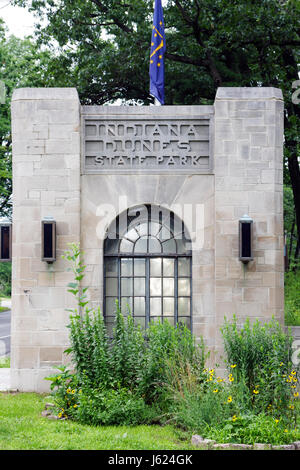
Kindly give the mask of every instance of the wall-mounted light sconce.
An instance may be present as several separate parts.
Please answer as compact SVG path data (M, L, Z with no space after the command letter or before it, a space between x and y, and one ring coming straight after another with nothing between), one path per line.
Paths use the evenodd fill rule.
M247 263L253 259L252 247L253 233L253 219L247 215L245 215L239 219L239 258L243 263Z
M0 261L2 262L6 262L11 261L11 256L12 236L12 226L11 222L7 219L1 219L0 222Z
M56 221L51 217L44 217L42 221L42 261L46 261L48 263L53 263L56 259Z

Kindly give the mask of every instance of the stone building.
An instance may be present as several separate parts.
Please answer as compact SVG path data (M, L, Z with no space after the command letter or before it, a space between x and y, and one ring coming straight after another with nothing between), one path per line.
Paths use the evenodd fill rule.
M262 88L219 88L213 106L170 106L154 107L81 106L76 90L71 88L16 89L12 99L13 163L13 233L12 356L11 361L12 387L25 391L46 391L50 383L43 378L53 372L52 366L65 361L64 352L68 344L68 311L74 302L66 287L72 278L61 255L71 242L80 243L87 269L82 286L89 286L89 297L93 306L101 305L109 328L113 324L114 300L118 297L125 310L129 304L138 323L146 326L151 318L160 318L171 322L182 321L191 328L196 337L203 336L208 348L218 354L221 350L220 328L226 315L229 319L235 314L241 322L247 317L268 320L273 316L283 323L283 212L282 203L283 101L280 89ZM245 264L240 260L239 241L239 219L246 214L253 220L252 260ZM50 263L42 259L42 220L50 221L49 216L56 222L56 260Z

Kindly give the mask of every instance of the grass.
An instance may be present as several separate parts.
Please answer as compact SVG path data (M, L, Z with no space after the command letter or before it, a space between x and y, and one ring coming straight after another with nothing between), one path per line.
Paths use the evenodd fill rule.
M55 421L42 417L41 413L47 401L52 401L49 397L32 393L0 393L0 450L157 450L191 450L196 448L190 444L191 435L179 431L169 425L165 426L136 426L132 427L124 426L116 426L94 427L80 424L67 420L63 421L59 420Z
M10 297L0 296L0 314L2 311L6 311L9 310L9 307L2 306L1 304L4 299L4 301L7 300L11 300Z
M0 361L0 368L10 368L10 357L6 357L2 358L1 356Z

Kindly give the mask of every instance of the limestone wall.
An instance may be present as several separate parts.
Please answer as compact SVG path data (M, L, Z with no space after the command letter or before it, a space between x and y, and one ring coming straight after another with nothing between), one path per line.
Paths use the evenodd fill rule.
M216 260L216 310L217 346L220 347L219 327L223 322L225 314L229 319L235 313L241 322L247 317L257 318L263 321L273 316L283 324L284 318L283 202L283 104L281 91L273 88L220 88L217 93L215 103L215 192L216 220L215 230L216 240L215 250ZM238 260L238 219L245 213L254 219L254 260L245 266Z
M80 140L79 99L75 89L15 89L12 100L13 174L13 207L12 278L12 344L11 349L12 389L44 391L50 386L43 378L53 372L52 365L62 361L68 333L65 327L68 316L64 309L72 300L66 291L69 274L61 255L68 242L75 242L80 240ZM41 221L43 217L51 215L57 220L57 261L52 265L41 261Z
M92 304L102 306L103 288L103 241L106 230L113 218L126 208L141 204L158 204L173 210L185 223L193 239L192 276L193 333L198 337L202 334L209 349L221 352L221 340L219 330L225 316L237 315L241 322L247 317L268 320L273 315L283 323L283 232L282 185L283 105L281 91L273 88L219 88L214 106L124 107L80 106L76 89L48 89L21 89L15 90L12 101L13 149L13 294L12 317L12 386L21 390L46 391L50 384L42 379L52 371L52 365L64 362L63 352L68 344L68 313L64 310L72 306L73 300L65 288L71 277L61 256L68 242L80 242L85 253L86 275L83 285L90 286L89 294ZM194 141L201 154L198 166L182 166L178 163L162 167L152 161L149 166L137 165L101 170L100 161L93 160L93 149L100 145L92 128L97 118L104 122L172 122L201 121L204 130L209 125L210 130L201 143ZM254 219L254 260L245 266L238 260L238 219L246 213ZM57 224L57 260L51 265L41 261L41 219L46 216L54 217ZM125 149L128 143L121 137L115 145ZM171 131L171 147L178 132L174 126ZM184 164L184 145L180 145L179 157ZM146 145L158 145L153 136Z

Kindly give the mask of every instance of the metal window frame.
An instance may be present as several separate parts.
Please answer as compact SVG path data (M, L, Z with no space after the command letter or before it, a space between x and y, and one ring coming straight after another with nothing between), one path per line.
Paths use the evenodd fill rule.
M122 291L121 290L121 260L124 258L133 260L133 275L129 277L132 278L134 283L134 259L140 258L145 259L145 296L134 296L134 291L132 297L133 301L132 310L132 314L134 319L134 297L145 297L145 327L148 327L150 320L150 259L159 258L159 259L170 258L175 260L174 267L174 293L174 301L174 323L177 324L179 319L178 310L178 281L180 278L178 275L178 258L185 258L190 260L190 271L189 276L184 276L183 279L188 279L190 283L190 296L182 296L190 299L190 308L189 315L185 316L190 319L190 330L192 331L193 327L192 316L192 254L169 254L165 255L161 253L154 254L144 253L145 254L140 253L136 255L128 253L116 254L104 254L103 285L103 310L105 322L107 317L106 306L106 301L107 297L114 297L106 294L106 279L117 279L118 283L118 295L117 299L121 308ZM113 259L111 258L117 259L117 276L107 277L106 274L106 267L107 259ZM163 321L163 295L161 295L162 311L161 317ZM161 276L162 281L164 276L162 271Z
M190 258L190 271L189 276L184 276L190 281L190 296L184 296L190 299L190 309L189 314L185 317L190 319L190 330L192 331L193 327L192 316L192 254L189 249L184 253L177 253L178 245L175 236L179 233L186 236L185 227L183 221L179 220L182 230L174 235L175 218L175 214L170 211L170 227L166 227L170 232L171 237L175 242L176 252L163 253L163 244L166 240L161 241L158 236L164 226L162 218L162 212L159 210L159 220L151 219L151 205L146 205L142 207L147 207L147 219L142 220L138 220L138 223L147 223L147 252L137 253L134 252L135 244L145 235L141 235L136 229L136 225L129 227L136 230L138 237L135 241L130 240L126 238L126 233L120 237L119 226L119 214L115 220L117 249L115 253L105 253L105 243L104 241L103 270L103 310L105 322L108 317L106 310L106 299L111 296L106 296L106 263L108 258L112 259L117 259L117 275L113 278L117 278L118 286L118 295L117 299L121 308L122 293L121 284L121 260L124 258L131 259L133 264L132 273L133 284L132 301L132 314L134 318L134 259L140 258L145 259L145 327L149 326L150 316L150 259L157 258L163 259L166 258L171 258L175 260L174 267L174 296L174 323L177 324L179 319L178 310L178 258ZM149 253L149 241L151 236L150 227L151 222L155 222L162 225L155 238L159 241L161 248L161 252ZM133 244L133 248L132 252L121 252L120 248L122 240L128 240ZM132 222L128 213L130 209L127 210L127 229ZM163 322L163 291L162 289L161 302L162 311L161 316ZM161 271L161 278L163 284L163 271ZM186 241L191 241L188 237ZM163 270L163 261L161 270Z

